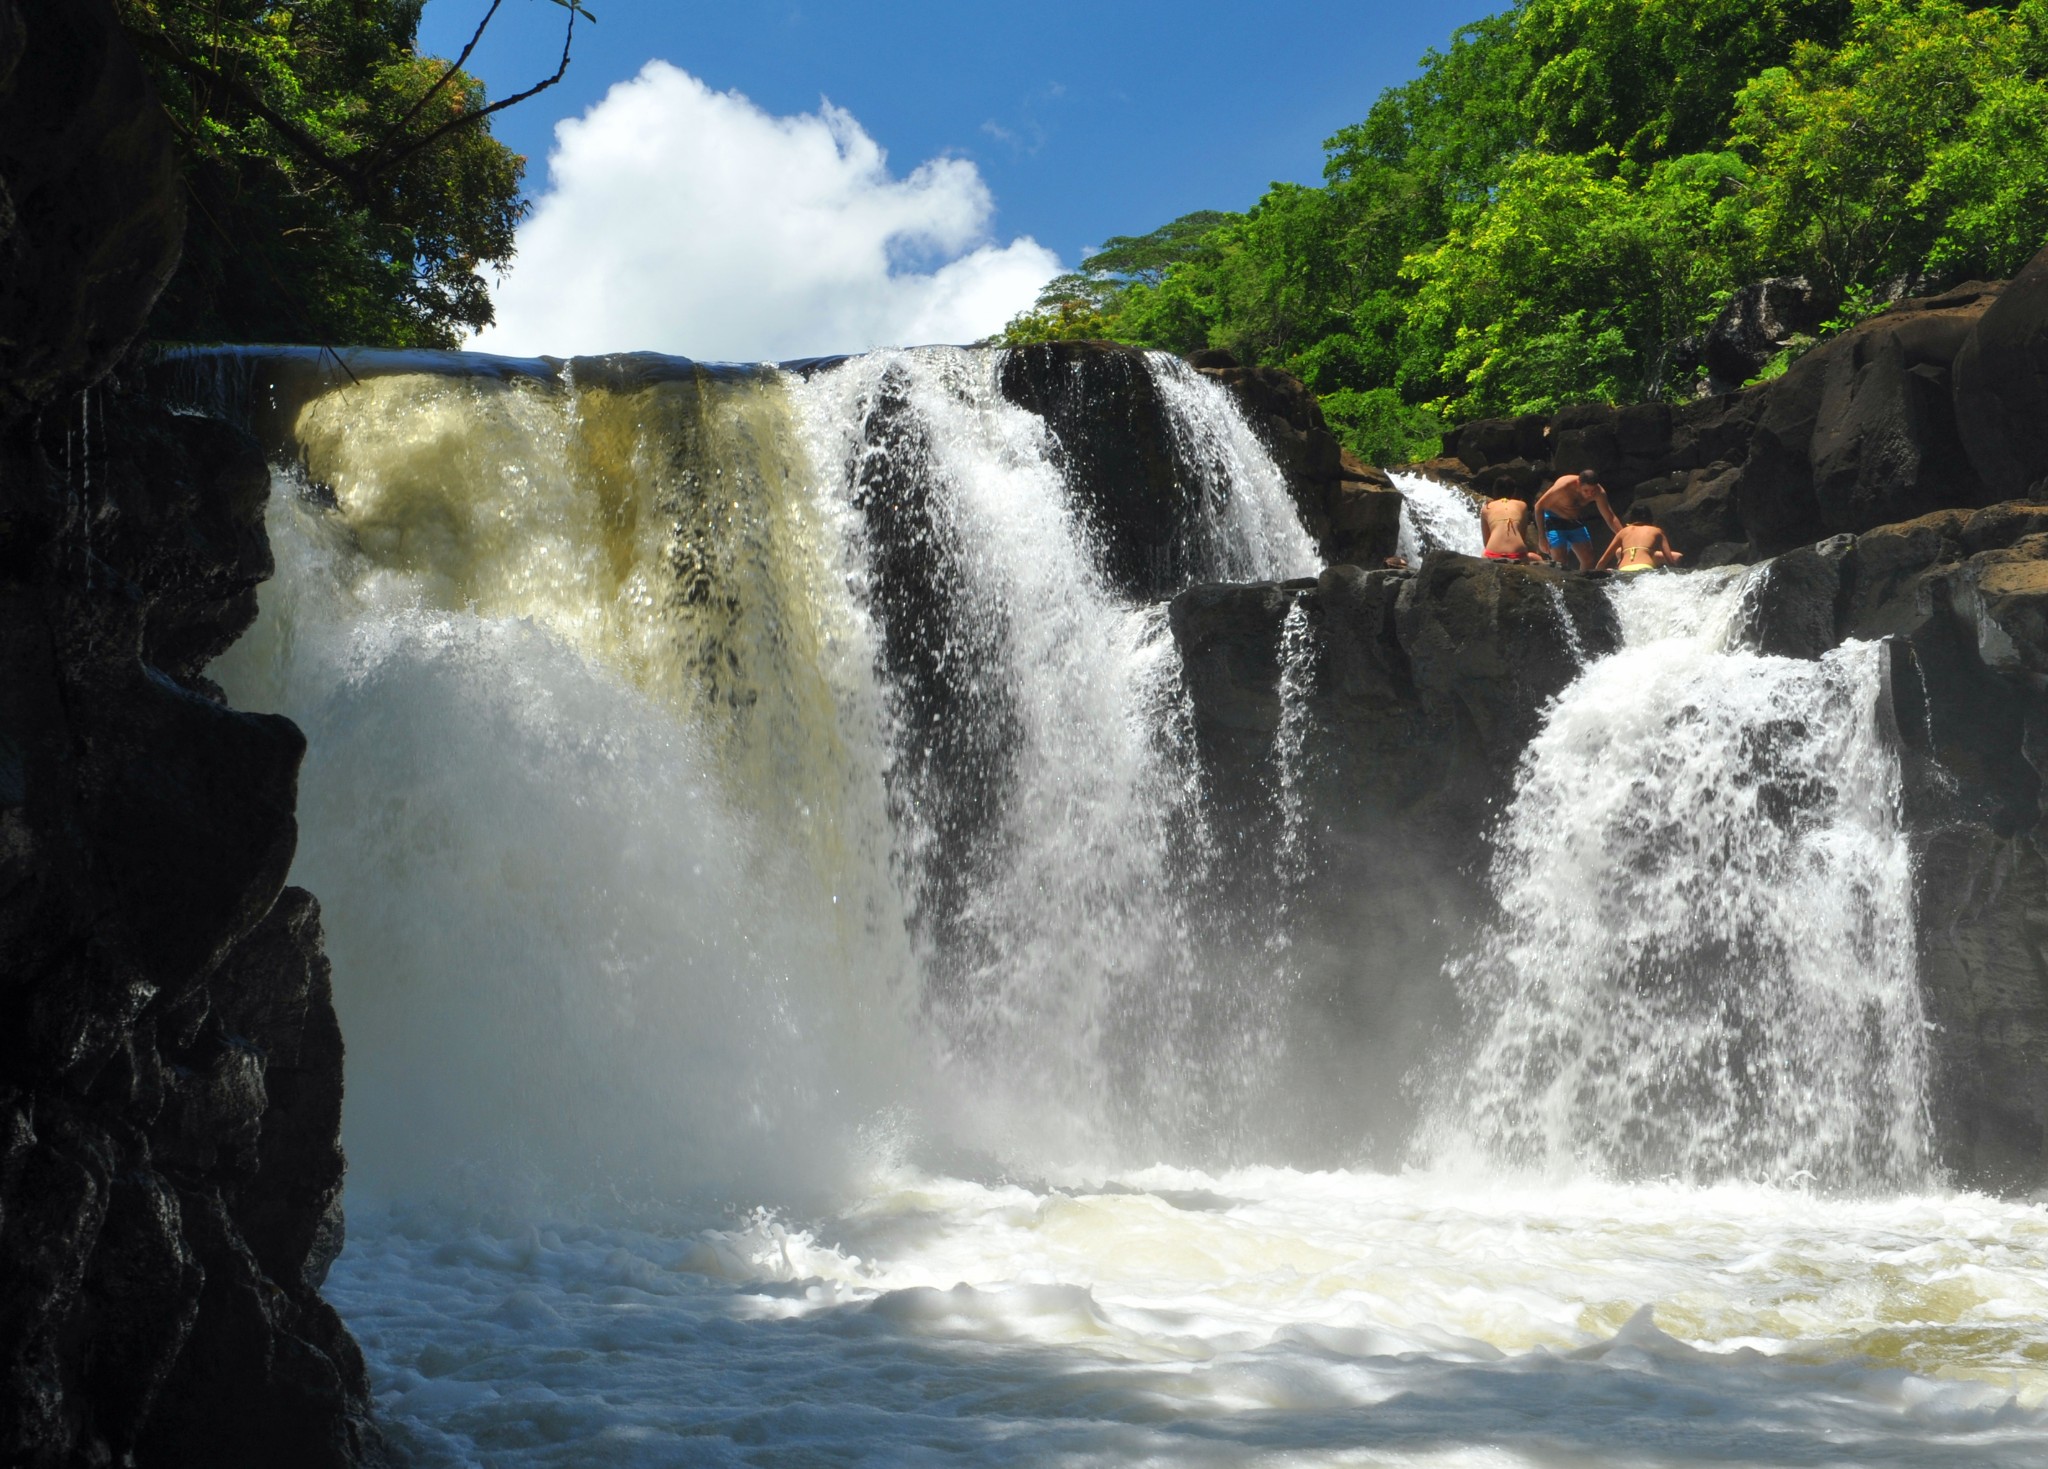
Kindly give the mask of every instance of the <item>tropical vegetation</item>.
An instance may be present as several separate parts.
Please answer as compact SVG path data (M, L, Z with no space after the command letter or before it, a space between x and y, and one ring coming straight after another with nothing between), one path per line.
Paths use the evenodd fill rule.
M1446 420L1548 410L1567 402L1675 398L1698 389L1698 334L1742 284L1774 275L1804 275L1838 326L1940 282L2009 275L2048 240L2048 0L1974 8L1948 0L1517 0L1511 9L1459 30L1407 83L1384 92L1364 120L1327 140L1323 185L1276 184L1246 212L1193 214L1146 235L1113 239L1009 326L1009 341L1091 336L1185 351L1212 346L1301 375L1351 448L1380 463L1425 456Z
M160 300L151 329L161 339L448 347L493 319L484 271L503 267L512 254L514 230L526 207L519 190L525 161L490 135L489 117L560 80L578 17L590 18L578 0L553 0L567 12L561 68L525 92L493 103L462 65L505 1L491 0L468 48L452 63L418 54L415 42L424 0L115 0L122 23L142 54L181 146L189 218L183 262Z

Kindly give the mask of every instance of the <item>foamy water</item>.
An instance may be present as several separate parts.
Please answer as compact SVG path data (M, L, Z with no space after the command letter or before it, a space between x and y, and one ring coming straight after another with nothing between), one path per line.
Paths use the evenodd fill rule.
M1419 474L1395 472L1390 476L1404 498L1396 550L1413 564L1431 550L1444 549L1477 556L1485 545L1478 500L1470 493Z
M1746 1187L1542 1186L1440 1177L1250 1170L1213 1175L1168 1169L1056 1183L974 1182L895 1166L880 1171L851 1205L804 1225L765 1215L702 1231L512 1225L495 1230L434 1211L355 1212L354 1236L329 1289L373 1358L381 1413L419 1465L976 1464L1597 1465L2039 1465L2048 1421L2048 1218L2038 1206L1941 1195L1858 1202Z
M1740 574L1641 578L1617 591L1627 641L1554 704L1498 835L1494 885L1513 918L1456 971L1478 1014L1435 1173L1302 1173L1246 1116L1291 1083L1284 1037L1314 1003L1289 966L1288 907L1307 872L1304 714L1319 655L1301 604L1282 626L1275 911L1221 915L1268 942L1216 962L1198 880L1228 845L1209 825L1186 693L1162 612L1110 592L1035 419L999 399L987 359L945 350L872 356L807 379L718 376L627 390L447 378L379 379L311 404L298 432L324 497L282 478L270 522L281 568L256 630L213 670L240 704L288 711L309 733L297 879L322 896L349 1056L350 1239L327 1290L366 1348L383 1418L405 1463L429 1466L816 1464L2033 1465L2048 1459L2048 1211L1941 1191L1923 1153L1915 1049L1845 1050L1859 1016L1911 1035L1907 862L1869 648L1810 663L1757 657L1735 641ZM1315 565L1270 458L1213 383L1153 361L1218 576L1301 576ZM1469 497L1407 484L1409 534L1477 539ZM1707 927L1737 984L1702 984L1702 953L1666 941ZM892 617L936 633L923 664L888 655ZM1770 1083L1724 1106L1731 1055Z

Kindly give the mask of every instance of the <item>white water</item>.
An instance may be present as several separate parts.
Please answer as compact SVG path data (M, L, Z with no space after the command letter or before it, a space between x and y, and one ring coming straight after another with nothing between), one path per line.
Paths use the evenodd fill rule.
M1431 550L1443 549L1476 556L1484 549L1484 537L1477 500L1469 493L1423 475L1395 472L1390 476L1404 498L1397 549L1413 565Z
M1504 1152L1530 1171L1362 1173L1155 1165L1246 1154L1246 1109L1285 1077L1286 962L1216 969L1187 879L1217 857L1160 609L1125 605L1102 584L1034 420L995 397L986 354L877 354L803 380L700 381L629 393L439 379L378 379L311 404L297 432L336 509L280 493L271 515L281 566L257 630L214 670L239 702L289 711L310 733L297 879L322 896L350 1060L351 1239L328 1289L368 1351L386 1423L418 1464L1207 1463L1470 1465L2037 1462L2048 1377L2048 1225L2038 1207L1940 1195L1912 1156L1911 1068L1845 1097L1803 1040L1722 1128L1707 1053L1712 1014L1604 1014L1684 908L1653 904L1612 940L1587 937L1654 887L1592 887L1475 958L1466 982L1521 1014L1530 1054L1510 1053L1445 1125L1464 1158ZM1767 737L1841 775L1819 796L1761 781L1740 800L1822 813L1744 857L1742 906L1706 920L1761 957L1770 1017L1792 1027L1896 1002L1884 920L1900 860L1862 653L1795 668L1730 650L1702 614L1733 615L1712 578L1667 577L1624 591L1630 648L1588 669L1533 752L1529 783L1558 822L1505 825L1499 879L1517 901L1555 854L1580 878L1607 862L1718 862L1668 819L1617 854L1595 814L1641 816L1594 780L1670 738L1670 711L1698 706L1672 789ZM928 675L1005 737L932 774L913 689L875 674L885 641L875 497L917 498L931 527L913 562L959 566L950 637ZM1158 367L1230 552L1201 576L1312 572L1271 464L1220 395ZM1855 1168L1800 1165L1868 1197L1749 1185L1599 1182L1593 1175L1762 1173L1845 1114ZM1625 1052L1677 1068L1705 1151L1677 1154ZM1850 907L1818 928L1751 891L1803 861ZM962 776L1000 793L999 819L959 837L941 820ZM1804 962L1798 940L1850 933L1868 981ZM943 898L958 952L933 953L930 913ZM1305 680L1315 655L1305 619L1287 666ZM1546 1091L1553 1064L1598 1083ZM1553 964L1546 933L1591 955ZM963 851L974 881L944 887Z
M1497 838L1493 885L1506 921L1463 970L1463 990L1479 1022L1474 1050L1456 1064L1436 1148L1465 1147L1560 1174L1591 1167L1622 1176L1813 1178L1835 1186L1923 1185L1928 1179L1925 1022L1916 981L1910 850L1900 821L1898 771L1882 695L1883 649L1852 642L1817 662L1757 655L1734 638L1745 573L1635 576L1615 591L1625 644L1564 692L1526 756Z

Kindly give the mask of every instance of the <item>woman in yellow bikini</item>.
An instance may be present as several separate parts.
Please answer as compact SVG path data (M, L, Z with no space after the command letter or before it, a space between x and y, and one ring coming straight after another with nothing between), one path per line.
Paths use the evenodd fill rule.
M1631 506L1627 519L1597 563L1595 569L1612 568L1625 575L1676 565L1683 557L1674 549L1665 533L1655 525L1652 511L1646 503Z

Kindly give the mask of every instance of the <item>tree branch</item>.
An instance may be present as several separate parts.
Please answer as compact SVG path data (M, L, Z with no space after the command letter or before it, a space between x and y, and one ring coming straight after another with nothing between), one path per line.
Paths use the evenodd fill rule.
M527 100L557 84L565 75L569 65L574 26L578 14L589 15L580 5L566 0L558 0L569 12L562 57L555 73L526 90L445 122L406 146L381 158L369 176L386 171L427 148L454 131L476 123L495 113Z
M229 73L185 55L163 32L128 30L137 45L197 79L220 86L273 129L295 151L348 185L359 196L365 192L365 178L346 161L332 154L304 130L269 106L254 90Z
M504 0L491 0L489 7L470 39L457 57L374 147L379 150L392 139L402 134L420 114L427 104L461 69L479 43L485 32Z
M363 206L371 207L370 186L375 179L455 132L529 99L559 83L569 67L576 18L595 19L580 0L553 0L568 12L563 51L556 72L528 89L473 111L464 112L399 147L392 146L438 92L461 70L503 2L492 0L489 8L459 56L381 139L346 158L333 154L307 131L267 104L254 89L221 67L188 56L161 30L124 26L135 44L199 81L218 86L273 129L289 148L345 185Z

